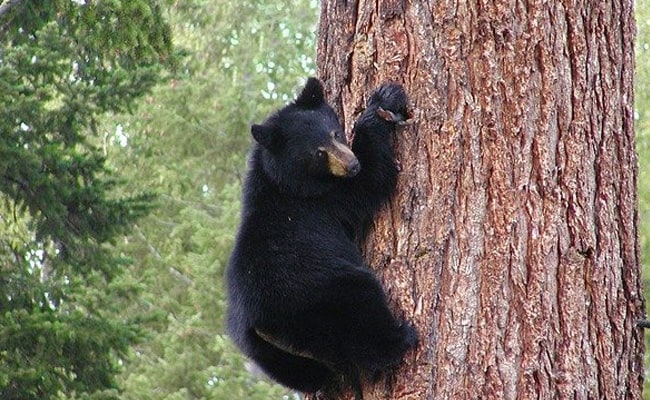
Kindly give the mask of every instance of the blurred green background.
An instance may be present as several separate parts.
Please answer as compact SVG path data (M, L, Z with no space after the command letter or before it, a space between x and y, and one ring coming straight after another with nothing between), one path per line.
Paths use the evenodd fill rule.
M636 53L635 88L635 128L639 167L638 187L639 207L639 226L643 285L647 308L650 298L650 0L635 1L635 13L637 25L637 40L635 48ZM650 333L646 330L646 344L645 361L646 377L644 383L644 399L650 399L650 380L647 373L650 369Z
M199 0L178 1L131 0L86 1L57 0L0 2L0 212L0 399L126 399L130 400L233 399L298 399L297 395L259 378L223 334L224 298L223 273L238 221L239 199L246 154L250 144L249 126L289 100L307 76L315 75L315 38L319 4L314 0L243 1ZM650 288L648 277L650 222L650 1L636 2L638 31L635 117L639 158L639 208L645 288Z

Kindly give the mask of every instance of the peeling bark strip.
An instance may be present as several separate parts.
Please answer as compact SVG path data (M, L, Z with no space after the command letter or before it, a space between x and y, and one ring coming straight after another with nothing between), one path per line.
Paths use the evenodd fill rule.
M412 0L355 1L323 0L318 53L319 73L348 130L372 89L388 79L403 82L413 101L415 124L401 133L396 143L402 170L397 195L378 222L367 244L367 259L383 280L396 309L418 324L422 340L418 353L410 355L397 374L365 388L365 399L641 399L643 337L635 324L643 315L637 231L637 165L633 132L633 50L634 28L632 0L613 1L467 0L416 1Z

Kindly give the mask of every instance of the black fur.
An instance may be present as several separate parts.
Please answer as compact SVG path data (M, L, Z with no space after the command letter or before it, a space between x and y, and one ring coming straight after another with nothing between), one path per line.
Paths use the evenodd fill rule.
M401 117L406 115L407 98L401 86L394 84L384 85L373 94L355 126L355 138L352 149L361 167L354 177L332 177L317 158L317 149L335 131L338 142L345 143L337 116L325 100L320 82L311 77L297 100L275 113L262 124L253 126L252 133L257 142L250 153L248 176L244 185L242 220L227 272L229 309L227 320L229 332L235 343L273 379L286 386L304 392L327 390L345 384L358 386L361 372L375 373L400 362L406 351L415 346L418 334L410 324L396 320L388 309L385 293L372 272L367 268L356 244L375 214L394 192L397 174L391 142L396 123L381 117L381 108Z

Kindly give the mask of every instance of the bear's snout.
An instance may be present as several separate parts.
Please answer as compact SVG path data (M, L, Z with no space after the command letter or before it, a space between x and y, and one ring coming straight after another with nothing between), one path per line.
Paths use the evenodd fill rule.
M352 177L358 174L360 170L360 163L350 148L346 145L333 140L330 145L323 149L327 153L328 161L328 168L331 174L338 177Z

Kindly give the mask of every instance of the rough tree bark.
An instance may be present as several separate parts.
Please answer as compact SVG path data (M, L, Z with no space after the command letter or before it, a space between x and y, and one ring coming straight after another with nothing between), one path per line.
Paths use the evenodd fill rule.
M377 220L366 247L368 261L382 279L397 312L416 323L422 338L419 350L408 355L397 373L363 389L366 399L641 399L643 334L634 324L644 313L640 279L636 200L637 164L633 131L633 41L635 32L632 0L524 0L378 0L323 0L321 14L317 68L333 104L339 111L348 132L371 90L388 79L403 83L413 102L414 124L400 133L396 145L401 171L397 197Z

